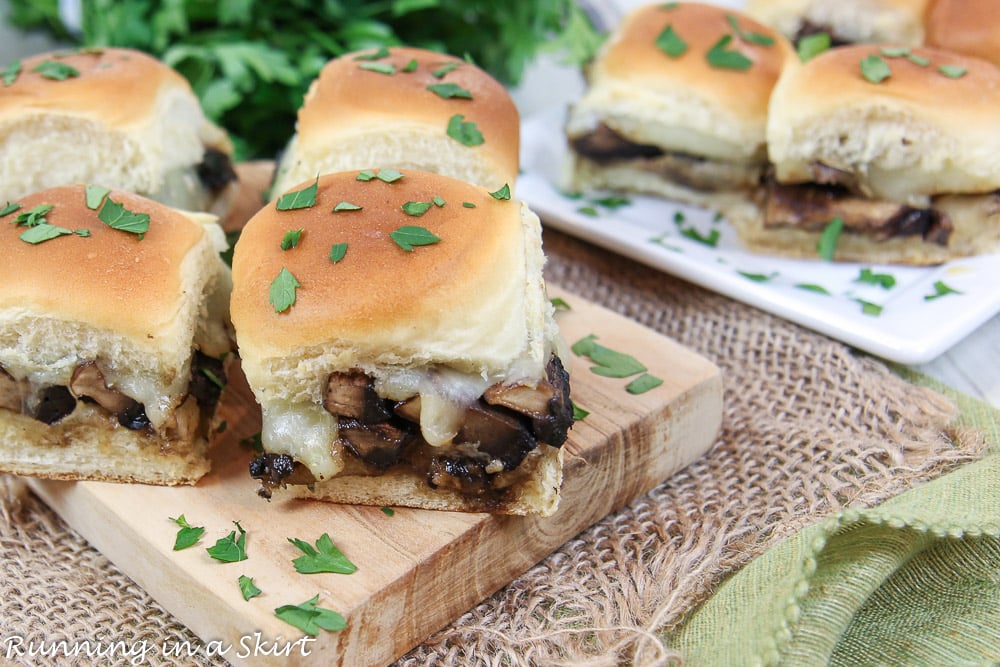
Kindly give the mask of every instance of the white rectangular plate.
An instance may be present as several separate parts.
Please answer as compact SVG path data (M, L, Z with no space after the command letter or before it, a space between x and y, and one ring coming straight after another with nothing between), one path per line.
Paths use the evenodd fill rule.
M566 176L568 154L563 129L564 109L550 109L525 119L522 125L522 172L516 192L550 226L699 285L774 314L888 360L906 364L923 364L938 356L1000 311L1000 253L954 261L933 268L827 262L820 260L796 260L751 253L741 247L734 229L708 211L648 196L627 195L628 204L609 207L596 202L608 193L569 194ZM893 275L896 284L890 288L856 282L863 268ZM957 291L934 298L925 298L936 294L936 282ZM879 315L866 313L863 301L881 308ZM715 246L691 237L707 238L717 233ZM812 290L821 286L827 293Z

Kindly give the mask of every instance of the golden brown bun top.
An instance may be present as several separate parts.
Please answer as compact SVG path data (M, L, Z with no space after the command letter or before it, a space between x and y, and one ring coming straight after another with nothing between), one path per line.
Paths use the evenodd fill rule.
M188 82L178 73L160 61L140 51L120 48L104 48L41 54L23 60L21 70L12 85L0 87L0 120L20 115L27 110L58 110L92 115L113 126L145 121L153 111L159 94L167 88L182 88L193 96ZM44 63L72 67L79 74L60 80L48 78L35 69Z
M880 98L911 107L920 115L939 119L944 127L953 127L960 134L973 133L981 126L996 127L997 111L1000 107L1000 69L980 59L929 47L912 47L905 51L918 59L925 58L929 63L921 65L906 57L889 57L895 47L891 45L855 45L831 49L815 57L796 71L790 73L775 92L773 114L780 106L791 111L797 109L796 115L850 107L852 100L874 104ZM878 83L873 83L862 75L861 62L871 56L880 57L888 66L892 75ZM939 70L942 66L964 68L966 73L957 78L946 76ZM988 136L996 134L991 130Z
M1000 7L995 0L935 0L928 11L926 22L926 44L935 46L982 58L1000 66Z
M107 197L131 212L149 214L149 231L140 238L137 234L113 228L98 218L99 211L86 207L85 186L78 184L47 189L16 200L22 207L0 220L0 243L3 260L0 264L0 311L30 310L42 316L86 323L98 328L113 330L154 347L160 331L173 330L172 322L178 310L178 301L187 297L182 292L182 261L193 247L204 240L206 234L201 224L180 212L138 195L112 190ZM29 243L19 238L28 228L15 222L16 216L42 204L54 207L45 216L48 223L75 232L36 244ZM87 236L78 235L76 230L86 230Z
M351 352L350 356L371 361L372 355L385 354L408 360L450 340L456 356L463 345L485 354L483 347L516 347L519 353L526 342L523 320L512 343L502 330L510 329L493 306L499 302L511 321L517 322L525 295L525 246L530 236L523 230L519 202L493 198L486 189L438 174L409 170L397 182L359 181L357 170L319 176L315 206L281 212L272 201L246 224L234 251L231 311L240 351L248 367L264 358L292 355L308 347L334 345ZM270 285L284 268L300 283L292 306L279 314L269 301ZM440 238L440 242L404 250L390 236L403 226L420 226ZM433 205L421 216L408 215L401 207L408 202L431 202L437 197L444 206ZM283 235L292 230L303 230L297 247L282 250ZM329 258L334 244L346 244L346 255L336 264ZM474 331L484 327L496 333L487 341ZM361 209L332 211L342 201Z
M495 79L478 67L454 56L412 47L391 47L384 56L373 49L346 54L329 62L311 87L298 114L297 131L300 142L320 141L357 129L382 127L390 133L394 123L402 120L437 125L444 136L450 117L460 113L466 122L475 122L485 141L477 149L503 154L507 173L516 174L518 169L519 132L520 122L518 110L506 89ZM427 87L454 84L471 94L471 99L460 97L442 97ZM391 75L365 68L392 68Z
M676 87L696 89L720 107L727 109L737 108L747 115L765 117L771 90L789 59L796 57L793 48L786 38L775 30L737 11L702 3L681 2L650 4L632 11L625 17L599 59L595 61L592 76L595 82L602 78L617 78L656 90ZM724 69L711 65L706 56L710 49L727 35L733 36L725 49L737 51L754 62L747 70ZM688 47L678 58L670 56L657 46L657 38L669 27ZM767 46L751 43L735 34L730 18L736 22L743 33L754 33L774 39L774 44Z

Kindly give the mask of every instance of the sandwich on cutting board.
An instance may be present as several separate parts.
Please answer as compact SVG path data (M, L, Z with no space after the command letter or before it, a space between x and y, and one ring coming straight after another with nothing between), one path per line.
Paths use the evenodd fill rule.
M282 494L348 503L518 514L552 514L557 507L562 475L562 446L573 418L553 307L545 293L540 220L505 187L495 191L431 172L376 168L322 175L283 194L249 220L234 250L232 313L243 369L263 413L263 454L251 464L251 475L262 481L261 495Z
M225 377L223 360L233 347L228 318L230 272L218 253L225 248L225 236L211 215L185 213L127 192L79 184L46 189L10 202L0 212L0 395L0 472L54 479L135 482L170 485L194 483L210 469L206 453L216 406Z
M187 80L169 66L140 51L118 48L100 48L42 54L8 65L0 91L0 202L11 200L45 188L73 183L95 183L141 195L180 209L224 215L236 190L236 175L231 162L232 148L225 132L207 120Z
M495 190L506 184L514 188L519 169L519 112L508 92L499 82L477 66L451 55L412 47L393 47L348 53L329 62L311 86L298 113L296 131L279 162L272 192L276 195L319 174L377 166L428 171L453 177Z

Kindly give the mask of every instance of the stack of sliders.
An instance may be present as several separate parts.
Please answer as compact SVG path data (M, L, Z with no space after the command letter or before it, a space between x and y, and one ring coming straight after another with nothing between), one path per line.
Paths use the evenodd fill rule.
M41 54L6 66L0 97L0 203L49 187L83 182L96 183L146 196L179 209L225 214L234 193L236 177L231 161L232 150L226 133L208 121L187 81L171 68L142 52L115 47Z
M787 72L776 86L770 103L767 138L774 176L767 181L764 214L755 221L731 220L751 250L794 256L815 257L819 235L832 224L842 228L834 258L840 260L928 265L959 257L995 251L1000 243L1000 134L1000 70L988 62L939 49L868 45L834 48Z
M280 193L319 174L365 168L376 165L398 169L417 169L444 174L495 190L506 184L514 187L519 167L519 112L506 89L482 69L454 56L412 47L392 47L346 54L329 62L312 84L299 111L295 133L279 162L272 192Z
M1 209L0 233L0 391L0 472L57 479L135 482L170 485L195 483L209 468L206 450L221 386L225 381L223 359L233 348L228 326L229 269L218 256L226 241L213 216L184 213L137 195L95 186L73 185L50 188L11 201Z
M820 34L828 35L833 45L857 43L894 43L904 46L917 46L923 43L925 35L925 14L932 0L749 0L746 5L747 13L764 23L773 27L797 43L805 37Z
M736 11L699 3L667 3L644 6L629 13L615 30L587 72L588 87L582 98L571 107L566 126L572 161L571 187L580 190L605 189L653 194L720 211L733 218L756 215L751 201L767 166L765 135L768 100L779 75L797 57L786 37Z
M431 172L372 168L324 175L303 183L265 207L248 222L234 250L232 313L244 373L262 409L264 454L251 462L251 475L262 482L261 495L282 494L337 502L515 514L552 514L558 505L562 471L562 448L573 419L567 373L560 360L558 331L542 278L543 258L539 218L505 188L495 191Z

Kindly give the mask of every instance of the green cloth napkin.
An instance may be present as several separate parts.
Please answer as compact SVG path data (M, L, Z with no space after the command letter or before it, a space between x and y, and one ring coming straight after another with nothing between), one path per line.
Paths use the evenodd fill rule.
M1000 664L1000 412L982 403L939 387L935 386L959 404L961 424L974 426L987 436L989 450L984 458L909 490L874 508L844 510L774 546L728 579L684 624L664 638L690 665L981 665ZM934 382L913 376L927 385Z

